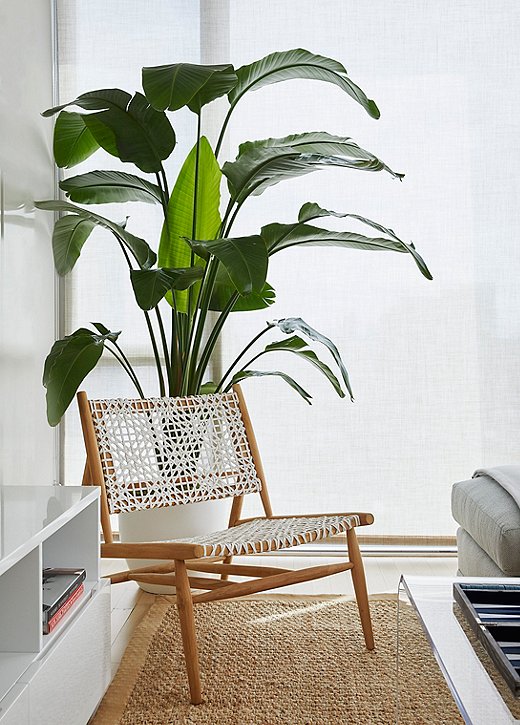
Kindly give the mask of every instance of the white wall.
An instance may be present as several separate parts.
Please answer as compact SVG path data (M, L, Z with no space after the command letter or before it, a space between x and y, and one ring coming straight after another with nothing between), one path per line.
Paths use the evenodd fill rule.
M26 3L15 0L2 0L0 7L0 169L2 189L0 193L0 484L50 484L54 477L54 432L47 424L45 414L45 394L41 380L44 359L55 337L54 275L51 250L52 215L33 210L33 199L54 198L52 151L52 122L39 114L52 105L52 23L51 0L32 0Z

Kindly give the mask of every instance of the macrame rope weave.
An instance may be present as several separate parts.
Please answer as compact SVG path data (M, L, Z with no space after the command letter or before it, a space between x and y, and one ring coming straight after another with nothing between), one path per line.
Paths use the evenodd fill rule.
M259 553L263 551L273 551L306 543L344 532L352 527L360 525L360 518L354 514L310 517L291 517L280 519L256 519L225 530L197 537L177 539L175 541L202 545L205 551L204 556L238 555Z
M116 513L190 503L236 496L260 491L261 486L250 451L236 393L230 393L176 398L89 400L104 477L110 513Z

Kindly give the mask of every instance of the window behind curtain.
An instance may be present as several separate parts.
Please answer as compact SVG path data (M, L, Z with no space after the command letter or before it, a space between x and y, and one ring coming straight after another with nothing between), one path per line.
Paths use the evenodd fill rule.
M434 282L425 281L408 255L325 249L289 250L273 257L268 279L278 292L278 303L268 311L235 314L222 339L220 365L225 367L267 319L298 315L336 341L350 370L356 403L340 400L316 372L286 355L259 361L265 369L286 369L314 395L311 409L278 379L244 382L277 512L372 510L377 520L370 533L399 536L453 535L449 501L452 482L468 477L477 466L516 462L520 425L518 286L520 247L515 241L520 215L518 200L520 144L519 49L520 7L515 0L457 2L441 1L328 1L317 8L311 0L202 2L176 2L59 3L62 99L96 87L138 88L140 66L179 61L247 63L274 51L298 46L342 61L352 77L381 108L381 120L375 121L335 87L306 80L264 88L239 103L227 136L228 157L233 159L240 141L317 129L348 136L406 175L402 184L386 175L331 169L278 185L246 203L237 218L234 235L256 233L264 223L295 221L300 205L308 200L341 212L356 212L392 228L404 239L413 241L433 272ZM67 284L66 310L67 332L93 319L125 332L121 339L145 375L153 376L144 327L134 305L119 250L102 234L86 246L77 270ZM132 395L130 385L113 366L107 363L87 381L90 395ZM129 229L153 242L159 233L159 211L135 205L120 207L120 218L130 214ZM66 419L66 480L77 483L83 457L74 410ZM180 142L170 168L178 168L194 139L194 118L182 111L172 118ZM118 168L116 161L95 155L90 168ZM204 120L211 135L217 125L214 112ZM355 225L339 222L330 228L356 229Z

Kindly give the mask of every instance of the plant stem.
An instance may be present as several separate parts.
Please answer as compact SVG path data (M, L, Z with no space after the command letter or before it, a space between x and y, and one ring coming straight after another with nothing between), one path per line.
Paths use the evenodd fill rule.
M203 334L205 322L218 267L218 260L211 256L206 266L205 274L202 281L198 307L199 307L199 312L196 324L193 325L189 343L188 356L186 361L185 376L183 382L183 393L191 393L196 394L199 390L194 386L196 365L198 353Z
M235 220L237 215L245 200L245 199L238 203L229 221L228 225L224 234L224 237L227 237L229 234L232 226Z
M165 221L166 227L168 227L167 210L168 212L168 202L169 200L163 187L159 173L155 173L156 180L161 192L161 200L162 198L161 204Z
M223 139L232 113L234 109L235 105L231 105L227 113L222 126L218 139L215 150L215 157L218 158Z
M202 378L223 326L229 314L237 301L239 294L235 293L230 299L218 319L205 346L198 367L196 363L196 359L202 338L209 304L215 281L219 263L218 258L212 257L207 264L197 302L199 313L192 348L187 379L187 384L193 388L192 392L196 394L199 389ZM220 227L218 238L222 237L227 222L235 203L234 199L230 199ZM237 213L243 202L240 203L235 210L227 226L226 233L229 233Z
M266 354L267 351L263 350L251 358L242 368L243 370L247 369L250 365L260 357L265 354Z
M161 398L165 396L165 392L164 380L162 371L160 358L156 342L153 328L149 314L146 310L143 310L152 346L158 377ZM118 241L125 257L130 271L133 269L128 253L122 241L118 237Z
M185 361L185 366L181 390L183 395L190 392L197 394L201 379L208 361L206 361L203 368L196 366L198 352L203 333L209 305L215 282L219 261L216 257L210 256L205 268L198 295L195 312L198 316L193 321ZM230 198L216 238L222 238L223 232L236 200ZM217 338L223 324L237 299L232 302L228 311L226 305L226 313L216 334ZM227 229L229 231L236 216L237 209L229 223ZM210 355L211 354L217 339L211 345Z
M172 309L171 322L171 342L170 346L171 352L171 371L172 379L175 374L175 384L170 391L170 395L178 395L180 392L180 387L182 378L181 355L181 339L182 331L179 323L179 319L175 307L175 297L173 297L174 309Z
M195 166L194 181L193 204L192 227L192 239L197 240L197 213L198 191L199 168L200 156L201 121L201 110L197 115L197 132L196 151ZM188 316L191 321L193 313L193 288L190 286L188 293ZM192 248L190 258L190 266L193 266L195 261L195 255Z
M244 94L243 92L239 97L235 99L234 103L231 104L225 117L218 139L215 150L215 157L218 158L221 147L226 130L231 116L235 107Z
M159 328L165 362L166 372L168 384L168 391L171 396L171 368L170 357L166 337L163 323L162 318L158 305L155 308L156 315Z
M237 365L240 360L246 353L257 341L257 340L267 332L272 329L273 325L268 323L268 326L255 336L244 348L231 364L222 377L216 388L215 392L219 392L224 382L228 375L232 372L233 368Z
M183 368L183 373L181 385L181 393L186 394L190 381L191 372L195 369L196 356L198 351L197 346L194 342L195 335L197 335L199 340L201 339L207 311L212 292L219 261L211 255L205 266L195 306L194 318L190 327L190 320L188 317L188 326L189 332L188 341L184 357ZM223 230L234 203L230 198L216 238L221 238ZM213 278L210 282L210 291L208 296L206 293L207 283L209 268L213 263L216 267ZM199 328L201 323L202 316L202 327L199 333Z
M173 394L172 366L174 339L173 334L171 339L172 348L170 353L168 346L161 314L158 305L155 308L161 339L165 363L169 395ZM166 231L169 237L169 227L168 214L169 196L168 183L164 168L161 163L160 173L156 173L157 182L161 190L163 201L162 205L163 209ZM177 312L174 303L172 311L172 330L176 329L176 322ZM172 291L173 302L175 303L175 292Z
M169 230L168 209L170 196L166 174L163 166L161 163L160 176L156 173L157 182L163 192L163 197L165 200L165 204L163 204L163 208L166 230L169 238L170 231ZM172 300L172 331L179 329L178 312L176 305L175 291L171 290ZM173 354L175 339L172 334L170 357L170 372L173 365ZM162 344L165 350L165 359L168 359L167 350L167 345ZM168 376L169 380L170 393L171 395L171 371ZM159 324L162 325L162 320Z
M200 151L201 123L201 111L197 115L197 130L196 153L195 165L194 184L193 210L192 223L192 238L196 240L197 224L197 208L198 186Z
M181 384L183 378L185 367L185 362L187 358L188 334L188 318L186 313L179 313L178 317L180 333L179 337L180 341L180 352L181 374Z
M132 268L133 269L131 261L127 250L125 246L119 237L115 237L118 239L118 242L122 251L124 255L128 266L131 272Z
M132 373L135 379L136 385L142 394L142 388L136 373L127 357L120 346L118 344L115 340L113 344L118 351L124 361L127 365L129 369ZM140 396L144 398L144 393Z
M167 204L168 206L170 196L169 192L167 179L164 168L161 163L161 170L160 172L163 183L163 188L166 196Z
M235 204L235 199L231 198L228 203L227 207L222 220L218 235L219 238L223 238L225 236L224 233L225 226L234 204Z
M262 183L262 178L257 183L253 185L245 197L240 201L235 200L237 199L231 199L228 206L225 219L226 219L234 202L237 206L232 215L228 225L225 234L222 236L227 237L229 234L232 226L234 222L239 211L245 202L254 192Z
M121 357L113 350L109 347L105 345L105 349L112 354L131 379L138 392L140 398L145 398L142 388L134 371L127 359L122 352L118 346L117 348L123 357Z
M181 394L185 394L189 383L190 356L192 348L193 341L195 334L198 314L201 304L201 300L205 286L208 268L210 261L209 259L206 263L201 281L194 312L193 320L190 320L189 313L186 317L186 323L187 327L184 332L185 341L186 343L183 356L183 368L181 384Z
M203 349L198 366L195 373L195 387L198 388L202 382L202 378L207 367L212 354L223 326L240 295L236 292L232 296L219 316L215 324Z
M163 397L165 396L165 387L164 380L160 358L154 332L149 313L144 309L144 313L150 337L155 360L158 377L160 392L160 396Z

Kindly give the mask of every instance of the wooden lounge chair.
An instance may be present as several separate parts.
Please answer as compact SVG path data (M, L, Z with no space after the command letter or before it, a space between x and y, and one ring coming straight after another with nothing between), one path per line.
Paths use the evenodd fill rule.
M101 486L101 521L104 538L100 555L109 558L150 558L168 562L111 575L112 583L130 580L175 586L192 704L201 703L201 687L193 609L194 604L243 596L351 570L366 646L372 650L374 645L364 571L354 527L373 523L373 516L368 513L346 513L273 516L262 465L250 419L239 385L230 392L205 396L147 399L88 400L86 392L77 393L87 457L83 483ZM156 542L114 543L109 514L218 499L232 497L229 529L193 538ZM274 567L232 564L232 557L279 550L331 536L346 532L348 559L340 563L316 566L296 571ZM241 519L243 497L251 493L260 494L265 516L249 519ZM254 577L248 581L232 582L228 575ZM204 577L205 573L220 574L220 579ZM192 589L203 593L192 594Z

